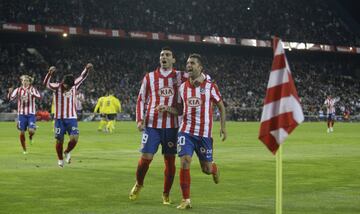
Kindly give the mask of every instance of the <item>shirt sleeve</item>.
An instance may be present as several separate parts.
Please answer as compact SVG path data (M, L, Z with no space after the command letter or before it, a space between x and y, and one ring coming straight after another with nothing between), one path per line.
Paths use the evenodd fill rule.
M222 98L217 85L214 83L213 82L211 89L211 96L210 96L212 100L216 103L220 102L221 100L222 102Z
M142 82L142 83L138 96L136 108L136 122L143 121L144 117L144 113L145 103L147 99L149 88L148 86L149 82L149 75L147 74L144 78Z

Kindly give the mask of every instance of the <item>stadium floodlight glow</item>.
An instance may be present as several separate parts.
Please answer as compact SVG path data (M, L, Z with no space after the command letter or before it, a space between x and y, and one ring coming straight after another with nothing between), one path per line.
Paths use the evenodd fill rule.
M62 35L63 37L67 37L69 35L67 33L63 33Z
M247 10L250 10L250 7L247 7Z

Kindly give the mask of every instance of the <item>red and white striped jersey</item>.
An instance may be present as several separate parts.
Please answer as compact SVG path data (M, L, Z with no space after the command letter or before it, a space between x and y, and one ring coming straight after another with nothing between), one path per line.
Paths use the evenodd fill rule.
M327 98L324 103L324 105L326 105L327 110L327 114L331 114L335 113L335 102L336 104L337 100L331 98Z
M74 85L70 90L66 91L63 85L63 83L50 83L51 76L49 72L44 79L44 84L48 88L54 92L53 94L55 102L55 107L54 118L57 119L76 119L77 117L76 109L77 98L76 93L79 87L86 78L88 74L88 72L85 68L79 77L75 79L75 83Z
M35 99L39 99L42 97L41 96L38 90L32 86L27 87L29 88L21 87L19 87L12 91L12 93L8 93L7 97L8 97L9 100L13 100L17 97L18 102L17 103L17 108L18 114L24 115L35 114L36 112L36 108Z
M190 81L187 81L180 86L179 91L179 95L183 103L183 116L180 127L180 131L183 132L188 133L192 135L204 137L212 137L213 110L213 103L219 103L222 99L221 95L217 86L215 83L206 80L197 87L190 84Z
M138 96L136 110L136 122L143 121L146 127L159 128L178 128L178 118L174 115L167 112L161 112L155 111L155 107L159 105L163 105L175 107L178 105L177 100L178 89L180 85L182 80L182 76L181 72L174 69L172 69L171 73L166 76L163 76L160 71L160 67L158 69L145 75Z

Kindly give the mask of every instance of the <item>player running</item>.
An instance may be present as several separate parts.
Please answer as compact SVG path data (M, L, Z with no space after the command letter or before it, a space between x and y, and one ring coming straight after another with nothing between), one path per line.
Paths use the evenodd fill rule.
M331 94L330 96L329 94L324 102L325 107L326 105L327 113L327 133L333 132L333 128L335 119L335 103L339 101L339 98L332 98Z
M35 100L42 98L39 92L36 88L32 86L34 79L28 75L22 75L20 78L22 86L15 89L11 88L8 89L8 94L7 96L9 100L13 100L17 97L17 106L18 120L17 127L20 132L20 140L23 151L23 154L27 154L27 150L25 140L25 131L28 130L29 136L29 140L30 146L33 142L33 135L35 134L36 126L36 116L35 118L36 110L36 105Z
M181 159L180 180L180 184L183 198L181 204L176 208L181 209L188 209L192 207L190 199L190 165L192 160L192 156L195 151L199 159L202 170L204 174L212 175L215 183L219 183L219 170L213 159L213 142L212 135L213 113L213 104L216 104L220 112L220 135L223 141L227 138L227 133L225 127L225 121L226 117L225 108L220 93L216 84L206 80L202 74L203 68L203 64L201 56L197 54L191 54L187 61L186 68L191 78L181 85L179 89L179 96L183 103L183 116L179 130L178 136L177 147L178 155Z

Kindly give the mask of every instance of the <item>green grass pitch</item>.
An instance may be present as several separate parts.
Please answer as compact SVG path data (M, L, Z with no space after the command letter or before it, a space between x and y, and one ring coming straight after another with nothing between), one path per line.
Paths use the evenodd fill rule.
M93 122L79 124L80 132L80 140L72 155L73 162L63 168L58 167L50 122L39 122L34 145L28 145L29 154L22 155L17 129L14 122L0 122L0 214L19 213L79 214L146 213L156 214L167 213L203 213L210 214L221 213L268 214L275 213L275 158L257 138L259 123L241 123L227 122L228 138L226 142L219 142L219 124L216 122L213 130L215 143L214 157L221 171L221 182L215 186L210 176L202 174L196 157L194 155L191 171L191 195L193 210L179 211L175 208L181 200L178 174L179 170L179 161L177 158L177 172L171 194L173 204L169 206L162 205L161 197L163 186L163 164L162 157L159 152L150 166L140 197L137 201L129 201L128 194L135 181L135 172L138 160L141 134L136 130L135 122L117 122L116 132L112 134L100 133L96 131L98 124ZM304 123L295 130L286 141L283 150L283 214L345 214L360 213L360 123L336 123L334 133L326 134L326 123Z

